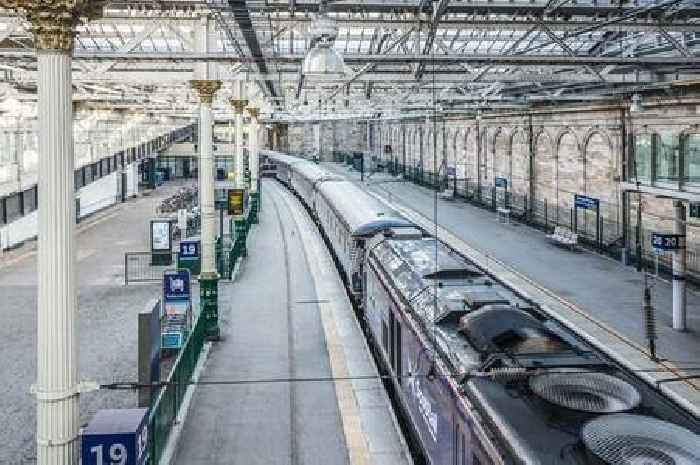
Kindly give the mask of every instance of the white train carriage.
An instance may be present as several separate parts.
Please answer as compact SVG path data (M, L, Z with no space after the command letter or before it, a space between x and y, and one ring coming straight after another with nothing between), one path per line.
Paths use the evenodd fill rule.
M396 228L415 228L415 225L349 181L335 181L331 182L321 182L316 185L315 213L321 227L324 231L340 264L348 284L357 302L361 304L363 286L363 266L366 241L376 234Z
M304 160L304 161L292 164L291 167L291 186L301 198L304 203L313 211L315 211L316 188L320 183L329 182L342 181L343 178L312 162Z
M304 159L283 154L278 152L266 150L261 150L260 153L265 159L275 165L276 176L278 180L291 187L292 167L294 164L306 162Z

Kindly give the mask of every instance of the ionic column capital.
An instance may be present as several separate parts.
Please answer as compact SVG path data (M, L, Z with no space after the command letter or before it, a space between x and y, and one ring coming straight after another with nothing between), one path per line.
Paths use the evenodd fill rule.
M248 99L233 99L229 101L231 105L235 110L237 114L243 114L244 111L248 103Z
M211 104L216 93L220 89L222 85L222 81L218 80L191 80L190 83L191 87L196 90L199 94L200 100L203 103L207 103Z
M85 19L93 19L100 16L104 5L107 1L99 0L0 0L1 7L21 12L31 24L31 29L34 35L35 49L40 50L54 50L72 52L76 27Z

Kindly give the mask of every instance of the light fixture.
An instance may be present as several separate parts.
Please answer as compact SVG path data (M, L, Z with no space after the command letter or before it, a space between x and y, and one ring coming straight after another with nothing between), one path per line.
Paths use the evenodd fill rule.
M345 68L343 56L338 53L329 39L321 37L314 47L308 51L303 63L302 70L303 75L314 78L329 79L342 79L345 75Z
M630 112L635 113L643 111L642 99L640 94L636 93L632 95L631 100L632 102L630 106Z
M302 74L307 77L314 79L342 79L345 75L345 66L343 56L332 46L338 34L338 28L336 22L326 14L326 1L321 1L319 5L319 11L312 23L309 29L309 34L310 43L315 44L307 52L302 65Z

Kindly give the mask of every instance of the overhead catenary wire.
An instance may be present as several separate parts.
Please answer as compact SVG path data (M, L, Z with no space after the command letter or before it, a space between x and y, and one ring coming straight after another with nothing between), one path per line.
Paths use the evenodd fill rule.
M425 373L410 373L403 375L386 375L374 374L347 376L281 377L243 379L183 381L158 381L151 383L143 383L131 381L118 381L98 385L101 390L133 390L144 388L164 387L176 385L181 386L232 386L270 384L301 383L354 381L371 380L413 379L417 378L430 379L449 379L462 380L472 378L480 378L487 377L499 379L504 372L499 370L491 371L475 371L463 373L447 374L437 374L433 372ZM526 375L534 375L542 373L591 373L590 369L553 368L547 369L539 368L535 370L524 370ZM673 381L682 381L688 379L700 378L700 366L683 368L686 371L699 373L696 375L692 375L662 379L656 382L665 383ZM659 368L655 369L647 369L631 370L635 373L668 373L666 369Z

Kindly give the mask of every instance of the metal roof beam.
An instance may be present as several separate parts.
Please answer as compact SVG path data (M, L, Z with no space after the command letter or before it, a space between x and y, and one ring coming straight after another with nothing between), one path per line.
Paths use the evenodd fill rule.
M425 55L430 53L433 48L433 46L437 30L442 16L446 10L449 4L449 0L439 0L437 3L433 2L432 5L433 9L427 35L422 53ZM417 65L414 75L415 81L420 81L425 70L425 63L422 62Z
M654 56L621 57L617 56L555 55L508 55L486 54L447 54L435 55L413 54L374 54L370 55L353 53L344 57L347 63L403 64L410 62L434 63L440 65L457 64L461 63L489 65L500 64L515 66L564 66L569 65L584 66L604 65L700 67L700 57ZM92 51L85 50L74 53L74 60L122 60L126 62L197 62L206 61L228 63L260 63L265 61L279 63L300 63L305 57L301 54L271 56L273 57L237 57L227 53L213 52L209 53L183 52L174 53L160 52L138 53L131 52L127 53ZM0 49L0 58L35 61L35 51L30 49Z

